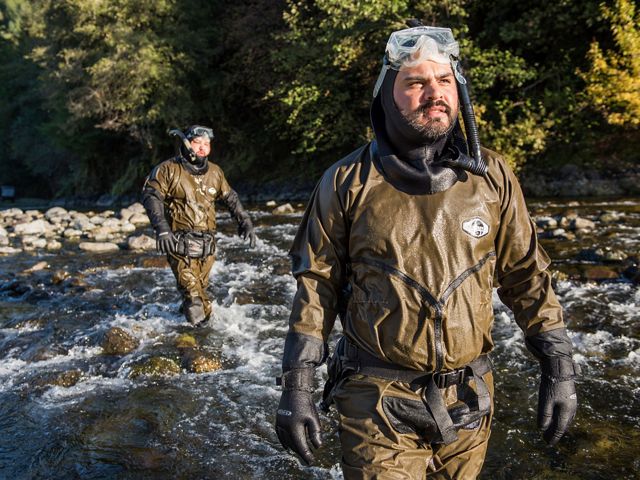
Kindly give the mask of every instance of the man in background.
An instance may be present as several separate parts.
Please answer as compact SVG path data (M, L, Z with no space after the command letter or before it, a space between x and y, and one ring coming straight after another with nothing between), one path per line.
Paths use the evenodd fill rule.
M183 131L171 129L170 133L179 137L179 148L176 156L157 165L148 176L143 187L143 203L156 234L157 250L166 254L183 300L181 310L192 325L197 325L207 321L212 313L212 306L207 294L209 275L215 260L216 200L222 201L238 221L238 234L249 241L252 248L256 243L256 237L250 217L243 208L237 193L230 187L221 168L209 160L214 135L212 129L194 124Z

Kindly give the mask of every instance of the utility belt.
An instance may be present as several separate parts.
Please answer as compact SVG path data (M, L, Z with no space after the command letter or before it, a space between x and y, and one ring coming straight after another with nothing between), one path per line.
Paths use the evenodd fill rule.
M174 234L177 240L175 253L180 256L192 258L203 258L214 254L216 249L214 234L210 232L190 231L179 231Z
M407 369L380 359L359 348L343 336L338 343L333 354L328 361L328 379L323 392L323 399L320 406L326 413L333 402L333 396L340 383L351 375L358 374L381 378L388 380L408 383L414 391L422 390L421 397L437 428L438 434L432 443L440 443L449 444L457 440L457 430L477 421L491 411L491 400L487 384L482 377L492 370L492 363L487 355L482 355L462 368L446 372L426 372ZM440 390L454 385L466 386L470 378L475 381L475 391L471 397L455 403L451 407L447 408ZM467 387L466 392L473 390Z

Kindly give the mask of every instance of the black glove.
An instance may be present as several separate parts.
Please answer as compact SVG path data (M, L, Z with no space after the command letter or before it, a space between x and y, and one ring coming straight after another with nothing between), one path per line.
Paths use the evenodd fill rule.
M292 451L299 456L306 465L310 465L314 459L310 446L316 449L322 446L320 423L316 407L312 401L313 381L313 368L308 368L291 370L283 374L282 379L283 392L278 407L275 426L277 435L284 448Z
M551 446L555 445L565 433L575 416L577 409L577 397L574 378L579 371L570 358L560 357L552 357L541 362L542 376L539 390L538 407L538 427L543 430L543 439Z
M574 379L580 372L579 367L573 363L571 355L572 345L565 328L559 328L526 337L525 342L528 349L540 362L542 375L539 391L538 406L538 425L543 431L543 438L550 445L555 445L564 434L574 418L577 408L577 398Z
M245 241L248 237L250 246L252 248L256 246L257 238L256 233L255 235L253 226L250 221L244 221L238 225L238 235Z
M156 247L158 251L167 254L175 252L177 240L171 231L166 231L156 234Z

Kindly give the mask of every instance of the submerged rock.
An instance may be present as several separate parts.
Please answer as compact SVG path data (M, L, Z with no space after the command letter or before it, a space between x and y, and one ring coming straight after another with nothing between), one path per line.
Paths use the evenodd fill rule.
M82 372L78 370L63 371L65 372L49 373L44 375L33 382L35 385L44 386L59 386L64 388L68 388L76 385L82 376Z
M188 366L188 371L195 373L204 373L216 371L222 369L222 365L219 359L215 358L212 356L204 354L198 354L189 359Z
M185 348L194 348L198 347L198 343L194 337L190 335L185 333L180 335L175 342L175 346L180 349Z
M124 355L129 353L137 348L139 344L138 340L123 329L118 327L113 327L105 333L102 345L103 353L110 355Z
M184 350L182 361L188 371L194 373L204 373L216 371L222 369L222 364L220 360L209 353L193 348Z
M179 363L170 358L159 356L147 359L147 360L132 367L129 376L131 378L135 378L142 375L147 376L171 376L179 374L181 370Z

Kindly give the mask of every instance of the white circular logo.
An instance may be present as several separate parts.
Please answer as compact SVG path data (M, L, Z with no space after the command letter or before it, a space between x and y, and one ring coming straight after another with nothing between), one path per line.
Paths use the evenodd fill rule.
M468 220L464 221L462 225L462 229L468 234L475 238L481 238L489 233L489 226L480 217L475 217Z

